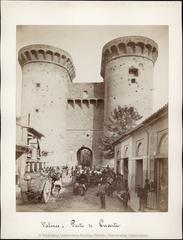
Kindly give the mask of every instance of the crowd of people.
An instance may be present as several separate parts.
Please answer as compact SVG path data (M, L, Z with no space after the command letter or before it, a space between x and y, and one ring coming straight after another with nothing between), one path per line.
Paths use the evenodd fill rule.
M78 183L82 183L85 189L89 188L87 187L97 186L97 191L96 195L100 197L101 207L101 208L105 208L105 195L112 197L115 190L118 194L119 193L123 190L124 206L127 206L127 203L130 198L128 189L128 185L127 181L123 179L123 175L119 173L115 173L114 168L108 167L110 166L104 167L96 167L96 166L89 168L91 167L83 166L77 166L69 168L68 166L64 166L60 167L56 166L58 167L48 167L44 168L41 170L42 174L46 174L52 178L53 182L63 178L67 176L71 178L71 182L74 186L78 184Z
M102 179L112 187L109 190L108 195L112 195L115 189L119 192L122 188L123 190L127 184L123 179L123 175L119 174L120 173L115 174L114 168L110 168L109 166L100 168L98 167L91 167L93 168L87 167L77 166L69 168L68 166L64 166L60 167L56 166L58 167L47 167L42 169L41 171L43 174L47 174L52 177L56 175L56 174L60 175L60 177L68 176L72 178L72 180L73 184L82 173L86 176L88 184L91 186L97 185L101 180Z
M82 183L86 191L87 187L97 186L97 190L96 195L100 197L101 208L106 208L106 195L112 197L115 191L121 197L124 207L127 208L128 206L128 202L130 199L130 193L128 187L128 180L124 179L122 174L118 173L115 173L114 168L108 167L110 166L104 167L95 167L95 166L91 168L86 166L85 167L81 166L77 166L69 168L68 166L64 166L60 167L51 167L43 168L42 171L43 174L48 174L52 178L53 182L61 179L65 177L71 178L71 183L75 186L74 184ZM137 186L137 195L139 198L139 211L144 211L147 206L148 197L149 191L150 193L151 186L148 179L146 179L144 187Z

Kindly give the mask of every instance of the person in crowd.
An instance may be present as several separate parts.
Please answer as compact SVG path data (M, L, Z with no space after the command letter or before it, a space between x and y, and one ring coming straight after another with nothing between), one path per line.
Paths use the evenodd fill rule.
M89 185L90 182L90 169L91 168L87 167L85 173L87 177L87 181Z
M107 169L104 168L102 172L102 178L105 180L103 181L107 181L108 173L107 174Z
M71 168L70 174L70 178L73 178L75 171L73 165Z
M115 174L114 168L111 168L111 169L110 173L112 178L114 179L116 176L116 172Z
M55 167L57 168L53 170L51 174L52 182L52 190L54 186L54 184L60 185L60 189L62 186L61 180L62 176L62 175L59 167Z
M150 190L148 194L147 205L148 208L152 209L156 209L156 195L155 184L153 180L151 178L149 185L150 183Z
M128 202L130 199L129 187L128 189L127 187L124 193L123 192L121 196L122 198L123 205L125 208L125 210L128 206Z
M147 208L148 194L149 196L150 186L149 179L145 179L144 192L144 200L145 208Z
M120 192L122 189L122 175L119 173L117 173L116 180L116 187L117 193L121 193Z
M113 182L113 178L109 175L109 177L107 179L107 194L108 196L112 196L113 190L113 184L112 186Z
M108 171L110 169L109 165L107 165L106 170Z
M106 185L104 179L101 178L100 183L99 181L97 195L98 196L100 197L101 208L104 209L106 208L106 201L105 197L106 193Z
M65 169L66 173L66 176L68 176L69 170L68 166L66 165Z
M143 211L144 213L146 201L146 193L144 188L140 186L138 188L139 205L139 211Z

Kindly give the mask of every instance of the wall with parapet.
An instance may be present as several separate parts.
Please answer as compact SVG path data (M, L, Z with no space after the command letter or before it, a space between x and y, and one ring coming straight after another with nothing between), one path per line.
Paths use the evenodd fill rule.
M104 83L72 83L69 87L69 95L67 103L67 154L67 161L68 165L73 166L77 165L77 151L83 146L91 149L93 154L93 165L101 165L102 153L100 148L101 144L101 139L103 131L103 125L104 103Z

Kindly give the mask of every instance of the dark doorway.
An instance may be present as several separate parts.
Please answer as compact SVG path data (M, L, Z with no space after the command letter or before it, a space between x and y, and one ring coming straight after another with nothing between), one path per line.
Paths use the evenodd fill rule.
M124 174L123 177L125 184L125 188L128 188L128 158L124 158L123 161L124 159L123 167L124 165L124 172L123 170Z
M164 211L168 211L168 160L167 158L164 158L160 159L155 159L155 182L156 192L157 206L159 210Z
M78 165L81 165L83 167L91 167L92 165L92 152L89 148L85 147L81 147L77 152L77 155Z
M136 186L138 186L143 187L143 160L136 160Z
M37 162L34 162L34 171L37 172L38 171Z
M117 174L119 174L121 169L120 168L120 160L117 160L117 164L116 169Z

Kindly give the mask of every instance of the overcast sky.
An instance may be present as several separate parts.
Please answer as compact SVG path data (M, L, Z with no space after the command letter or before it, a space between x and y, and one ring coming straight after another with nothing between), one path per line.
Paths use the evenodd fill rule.
M134 35L144 36L152 39L159 45L159 55L154 68L154 112L168 102L168 30L168 26L123 26L119 25L109 26L76 26L17 26L17 57L18 55L18 50L22 47L32 44L48 44L62 49L68 52L72 57L76 72L75 82L99 82L104 81L100 75L102 48L106 43L116 38L125 36ZM20 115L21 77L21 69L17 60L17 115Z

